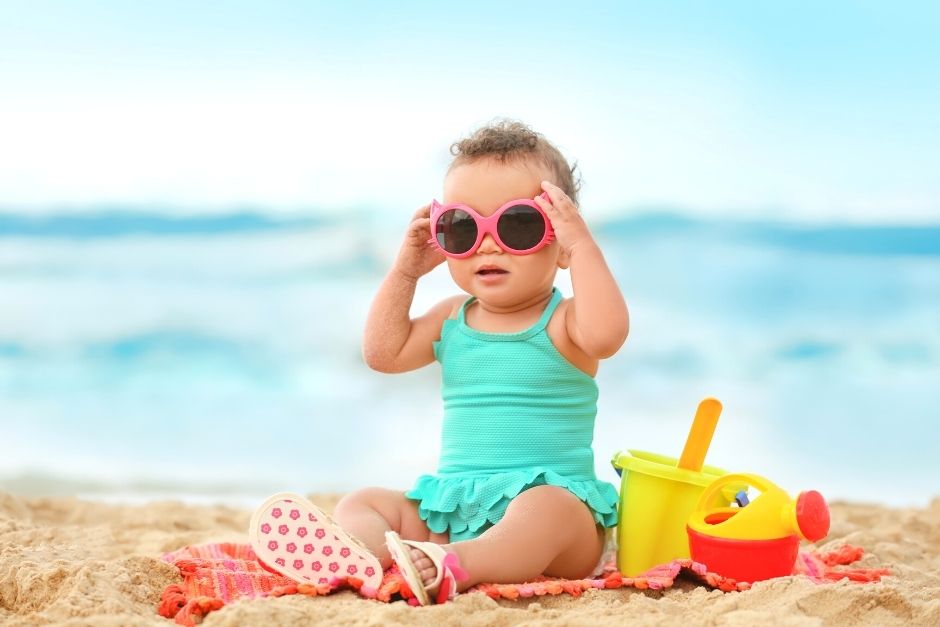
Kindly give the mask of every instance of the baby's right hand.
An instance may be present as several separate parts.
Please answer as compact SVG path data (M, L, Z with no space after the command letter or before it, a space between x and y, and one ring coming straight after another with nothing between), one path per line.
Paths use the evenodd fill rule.
M415 281L432 270L444 261L445 257L438 249L428 242L430 235L430 203L420 208L414 215L406 231L406 235L395 264L395 269L407 277Z

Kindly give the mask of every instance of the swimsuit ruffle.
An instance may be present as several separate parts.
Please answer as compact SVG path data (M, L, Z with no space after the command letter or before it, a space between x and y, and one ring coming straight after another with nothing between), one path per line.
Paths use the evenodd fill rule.
M597 523L605 527L614 527L617 522L618 491L610 484L599 480L574 480L544 468L530 469L476 476L421 476L405 497L419 501L419 514L433 533L449 532L451 541L473 539L490 526L501 520L511 500L526 489L541 485L551 485L561 487L574 494L590 508Z

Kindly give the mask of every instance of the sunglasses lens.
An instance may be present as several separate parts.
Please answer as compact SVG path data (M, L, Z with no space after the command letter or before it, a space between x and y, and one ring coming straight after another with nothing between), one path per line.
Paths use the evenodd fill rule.
M500 217L497 224L497 230L500 238L505 245L517 251L524 251L535 247L544 237L546 230L546 223L542 213L533 207L526 205L518 205L508 208Z
M476 241L477 237L477 224L471 215L461 209L451 209L444 212L436 219L436 236L437 242L444 251L453 254L461 254L470 250Z

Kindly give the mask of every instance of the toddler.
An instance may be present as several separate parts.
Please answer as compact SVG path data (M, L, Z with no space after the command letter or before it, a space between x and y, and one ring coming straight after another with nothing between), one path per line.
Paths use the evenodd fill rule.
M331 581L331 577L353 575L374 587L381 583L381 571L395 561L421 605L445 600L479 582L525 582L542 575L579 579L593 573L602 553L606 528L616 524L617 490L595 477L592 444L597 395L595 377L600 359L612 356L628 337L629 319L625 300L579 210L573 170L552 143L519 122L499 121L454 144L441 198L415 212L400 251L371 304L362 351L369 367L387 373L410 371L439 360L442 369L443 419L441 455L437 474L421 476L408 492L371 487L354 492L341 499L331 520L310 503L294 495L274 495L254 514L250 531L253 547L267 564L298 581ZM462 294L445 299L414 320L409 316L418 280L444 261ZM573 295L566 299L553 285L558 268L570 268Z

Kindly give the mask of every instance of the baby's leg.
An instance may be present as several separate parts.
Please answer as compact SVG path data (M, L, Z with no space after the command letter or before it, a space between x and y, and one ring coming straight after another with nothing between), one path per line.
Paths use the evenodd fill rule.
M480 582L513 583L530 581L542 574L566 578L582 578L589 575L596 566L603 550L604 532L596 524L589 508L573 494L557 486L537 486L521 493L511 502L502 520L476 539L445 545L445 550L457 554L462 567L469 575L469 580L458 583L458 590L463 590ZM430 560L414 548L412 558L425 583L431 583L436 572Z
M442 544L448 540L446 534L432 534L418 514L417 503L405 497L403 492L379 488L366 488L346 495L337 505L333 513L333 519L349 533L364 543L371 552L378 557L383 568L388 568L392 561L385 543L385 531L394 530L404 539L422 541L429 541Z

